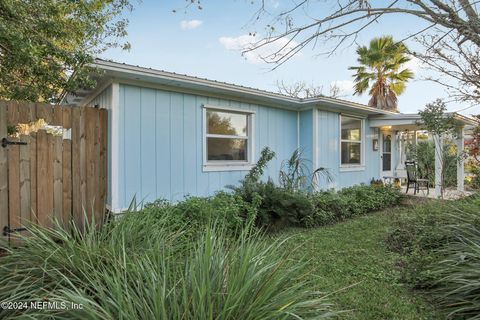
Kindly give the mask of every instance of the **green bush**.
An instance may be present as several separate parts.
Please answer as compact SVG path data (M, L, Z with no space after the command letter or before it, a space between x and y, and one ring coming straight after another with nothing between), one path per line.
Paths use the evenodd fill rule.
M314 193L310 197L315 209L312 220L314 225L324 225L334 223L354 216L361 215L374 211L383 209L393 205L397 205L400 201L402 196L397 189L387 186L376 186L359 185L354 187L345 188L338 192L331 191Z
M365 214L371 211L379 210L391 205L397 204L400 200L401 196L398 190L381 185L369 186L363 185L346 188L338 192L327 192L307 193L299 187L305 179L304 169L297 169L303 165L300 154L297 150L289 160L286 172L280 175L280 181L282 181L282 187L275 186L270 179L266 182L259 181L265 168L270 160L274 157L274 153L265 147L257 164L247 176L241 182L238 187L231 187L235 195L251 205L251 212L257 212L249 215L257 217L253 219L258 227L274 230L287 226L311 227L329 224L357 215Z
M265 183L259 182L252 191L257 196L260 201L257 207L257 214L256 225L270 230L277 230L283 227L290 226L305 226L308 224L307 220L314 208L307 194L301 191L293 192L276 186L270 181Z
M188 223L190 232L202 231L205 226L214 221L219 222L230 231L237 232L241 230L250 220L249 215L256 215L256 210L251 203L243 201L243 199L237 195L224 192L219 192L211 197L189 197L184 200L177 203L170 203L165 200L158 200L152 203L146 204L142 211L151 214L156 217L160 217L168 212L171 212L172 221L169 222L173 225L182 226Z
M311 286L302 263L284 269L289 254L282 249L282 243L277 241L269 245L260 235L250 232L242 232L236 237L231 238L220 224L207 225L201 234L196 234L192 239L188 224L177 230L182 223L177 219L175 210L170 210L170 205L157 203L159 207L166 209L159 215L157 210L123 214L123 218L117 219L102 227L88 226L85 234L76 229L72 233L54 229L29 226L30 236L24 239L25 245L10 251L0 259L0 301L45 301L70 304L71 302L83 305L82 310L56 309L37 310L33 309L14 310L0 309L0 318L63 319L280 319L312 318L332 315L329 304L322 295L311 290Z
M449 319L474 319L480 312L480 198L476 196L470 198L453 202L443 202L437 201L408 210L398 218L393 229L387 238L387 245L393 250L402 254L403 266L402 272L404 280L414 287L424 289L433 297L435 302L447 313Z

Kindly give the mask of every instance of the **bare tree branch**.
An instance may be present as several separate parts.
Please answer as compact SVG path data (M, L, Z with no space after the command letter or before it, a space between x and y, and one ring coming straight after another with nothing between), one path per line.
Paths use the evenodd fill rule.
M308 46L315 48L318 43L332 45L323 54L330 55L342 48L354 45L358 36L374 23L389 15L407 15L428 23L427 27L422 26L405 39L414 39L424 46L423 52L414 54L422 60L425 66L458 82L457 86L445 86L462 101L480 102L479 92L480 88L478 77L479 76L480 20L478 13L479 0L387 0L375 3L370 0L337 0L336 5L328 10L325 2L304 0L292 2L292 6L275 15L268 14L263 0L255 19L257 26L264 16L274 17L266 25L266 32L263 38L245 49L244 53L254 51L280 41L284 44L277 50L262 58L266 63L275 64L274 70ZM448 82L446 78L440 76L432 81L444 84ZM311 12L324 12L323 16L311 16Z

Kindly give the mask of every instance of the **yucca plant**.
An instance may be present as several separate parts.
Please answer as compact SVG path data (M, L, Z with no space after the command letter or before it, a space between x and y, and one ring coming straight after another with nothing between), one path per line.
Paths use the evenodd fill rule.
M177 222L171 224L173 213L166 210L161 216L139 212L127 214L99 228L92 223L83 230L73 229L72 233L59 229L48 229L34 225L28 226L30 235L24 239L24 246L9 250L8 254L0 259L0 301L50 301L81 304L82 310L0 310L0 318L28 317L32 318L121 319L280 319L323 318L332 316L331 307L324 295L310 290L309 281L302 264L286 267L288 256L282 249L282 242L267 244L260 234L248 230L235 237L231 237L224 227L215 223L207 225L201 235L189 232L186 225L179 227Z
M289 159L282 161L282 162L279 174L279 180L280 186L290 191L298 191L316 187L322 178L329 182L333 182L333 177L329 169L322 167L317 168L312 171L309 167L309 160L303 158L303 149L295 149Z

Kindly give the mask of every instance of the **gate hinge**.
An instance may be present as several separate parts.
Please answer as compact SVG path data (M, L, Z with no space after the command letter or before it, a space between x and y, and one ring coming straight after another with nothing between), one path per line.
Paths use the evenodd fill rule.
M11 229L7 226L4 226L3 231L3 236L8 236L10 234L22 231L26 231L27 229L22 227L20 228Z
M3 138L1 141L1 145L4 149L5 148L9 145L27 145L27 142L17 141L11 141L6 138Z

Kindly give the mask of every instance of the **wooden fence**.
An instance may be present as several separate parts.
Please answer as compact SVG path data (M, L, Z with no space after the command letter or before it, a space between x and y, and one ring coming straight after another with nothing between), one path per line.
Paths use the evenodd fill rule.
M104 217L107 188L107 110L84 107L56 106L44 104L9 102L0 102L0 139L4 143L0 148L0 225L1 231L0 240L7 240L12 233L21 231L25 222L30 221L46 226L51 226L54 217L64 223L68 223L72 219L81 226L84 222L85 212L89 215L94 214L96 220L101 221ZM18 124L27 124L42 119L59 131L55 134L44 129L14 138L10 132Z

